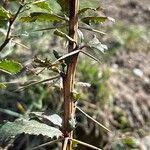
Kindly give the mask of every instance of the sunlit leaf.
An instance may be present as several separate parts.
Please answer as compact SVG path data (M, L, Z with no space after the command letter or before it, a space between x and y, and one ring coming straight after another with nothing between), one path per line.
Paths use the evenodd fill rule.
M74 100L76 101L80 100L81 96L82 95L75 90L72 92Z
M123 144L124 144L132 148L137 148L140 144L139 140L134 137L127 137L123 139L122 140Z
M50 12L51 12L51 7L50 9L49 3L44 0L39 0L35 2L32 4L44 10L46 10Z
M46 21L49 22L58 21L62 21L66 19L62 17L57 15L48 13L40 12L34 12L29 15L31 16L25 16L20 18L21 21L24 22L33 22L37 21L42 22Z
M62 119L59 115L55 114L47 116L45 115L44 117L55 125L57 125L61 127L62 125Z
M57 138L61 136L62 136L62 132L58 129L47 125L43 123L41 123L37 121L33 120L18 119L14 122L8 122L1 126L0 131L0 144L4 142L6 142L18 135L22 133L34 135L40 135L40 134L44 136L46 136L52 138L56 137Z
M8 11L1 6L0 7L0 20L10 19L8 18L10 18L10 14L9 11Z
M33 116L34 117L38 117L39 119L43 119L50 122L55 125L59 126L60 128L62 125L62 119L59 115L55 114L52 114L50 115L43 112L34 112L30 113L31 118Z
M109 19L110 21L115 22L115 19L111 17L108 17L108 21Z
M17 102L16 105L17 109L22 113L24 114L26 111L25 107L19 102Z
M2 83L0 83L0 90L7 88L6 87L6 85Z
M104 53L104 51L108 49L107 46L103 44L98 40L96 36L94 36L94 37L88 44L89 47L90 45L90 48L93 48L98 50Z
M78 146L78 142L76 141L72 141L72 146L73 150L75 150Z
M81 19L81 21L89 25L91 23L101 23L105 22L108 18L104 16L105 17L86 17Z
M17 73L22 69L22 65L19 63L15 61L11 60L3 60L1 61L0 62L0 71L1 71L5 72L9 74L13 74Z

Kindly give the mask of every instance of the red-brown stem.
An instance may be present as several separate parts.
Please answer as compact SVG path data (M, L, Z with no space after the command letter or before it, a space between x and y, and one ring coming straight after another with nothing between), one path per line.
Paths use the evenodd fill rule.
M74 100L72 94L73 88L74 90L74 85L76 66L78 55L78 54L72 57L71 61L68 65L67 68L67 72L65 76L63 78L63 82L64 100L64 136L67 137L72 138L73 132L72 133L69 129L69 121L71 118L75 116L75 107ZM78 6L79 0L69 0L69 34L67 34L77 42L77 38L78 20L78 15L77 17L78 10ZM68 50L68 52L72 52L74 49L76 45L73 42L69 41ZM71 142L68 142L67 150L71 150L72 149L72 145Z

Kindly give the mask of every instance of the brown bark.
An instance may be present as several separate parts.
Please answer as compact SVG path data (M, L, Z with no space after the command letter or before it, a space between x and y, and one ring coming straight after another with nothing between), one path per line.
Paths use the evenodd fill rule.
M74 100L72 94L72 92L74 89L75 76L76 66L78 55L79 54L75 55L71 58L71 62L68 64L67 69L66 75L63 77L63 81L64 99L64 136L67 137L72 138L73 134L73 133L69 128L69 120L75 116L75 107ZM77 38L78 20L78 15L77 17L78 9L78 1L80 0L69 0L69 31L68 35L72 38L77 42ZM68 52L72 52L75 48L76 46L74 42L69 41L68 50ZM70 141L68 144L67 150L71 150L72 149L72 145Z

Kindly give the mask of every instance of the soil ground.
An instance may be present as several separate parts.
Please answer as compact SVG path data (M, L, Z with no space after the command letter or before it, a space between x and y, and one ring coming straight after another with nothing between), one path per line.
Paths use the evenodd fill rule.
M100 121L111 127L114 126L112 129L112 133L107 135L105 140L104 133L102 133L97 137L91 133L91 138L91 143L100 139L104 142L106 140L105 150L121 150L132 149L127 142L128 147L119 147L123 144L120 139L124 138L133 137L140 143L136 148L136 150L150 150L150 87L150 33L150 0L144 0L143 1L137 0L101 0L100 2L105 9L105 14L115 19L116 20L115 24L120 23L121 22L124 26L121 34L120 32L120 37L126 36L127 34L125 30L130 26L134 26L133 33L137 31L139 25L147 32L143 33L148 37L141 41L139 40L136 44L132 38L127 41L126 45L122 45L110 59L108 62L111 72L110 83L112 87L113 95L113 108L112 111L108 105L101 113ZM106 40L106 45L113 47L117 42L117 38L111 36L112 33L108 33L110 31L106 31L107 35ZM132 41L134 46L131 48L129 45ZM89 141L90 139L88 136L87 140ZM113 24L108 24L109 27ZM118 125L123 123L123 126ZM126 129L124 131L124 124ZM98 145L99 143L94 142ZM96 137L92 140L94 136ZM108 143L108 139L110 140Z
M143 130L147 133L144 135L149 137L148 143L150 143L150 125L149 127L150 119L150 40L149 42L150 37L148 37L148 42L142 42L138 45L142 45L143 49L141 46L136 46L134 50L129 51L124 48L120 51L117 52L115 56L111 60L111 71L112 69L111 84L113 85L114 95L114 104L126 112L128 117L127 117L131 128L134 129L129 133L133 135L137 133L139 134L140 129L145 128L146 126L146 130ZM115 19L117 23L118 20L122 22L127 26L131 25L131 24L143 26L147 32L149 32L150 22L150 0L144 0L143 1L137 0L120 0L122 1L113 0L102 1L103 6L108 8L104 12ZM141 148L141 150L149 150L150 147L141 145L145 148ZM141 142L142 144L142 139Z

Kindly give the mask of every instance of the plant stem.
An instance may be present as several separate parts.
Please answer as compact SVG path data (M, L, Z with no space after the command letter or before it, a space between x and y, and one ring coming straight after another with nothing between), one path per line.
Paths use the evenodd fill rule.
M104 129L109 132L111 132L108 128L103 125L93 118L86 113L80 108L77 106L76 105L76 109L77 109L82 113L88 118L97 124Z
M69 120L73 117L74 119L75 113L75 107L74 100L72 94L71 94L74 88L75 73L76 69L75 71L78 55L78 53L72 57L71 61L68 65L67 67L67 71L64 77L63 78L63 83L64 101L64 125L63 123L64 131L64 136L70 138L72 138L73 134L73 132L69 130ZM79 0L69 0L69 31L68 35L77 43L77 38L78 20L78 15L77 17L78 10L78 6ZM75 50L75 46L76 46L74 42L70 41L69 42L68 49L68 53L73 52L71 51ZM67 150L71 150L72 148L72 142L68 142L67 146Z
M41 81L36 81L26 84L28 85L23 85L23 86L15 90L15 91L19 91L31 86L42 83L47 82L53 80L54 80L60 77L60 75L56 75L56 76L48 78L49 79L39 80Z
M12 26L14 23L20 12L24 6L23 2L24 4L24 2L23 0L21 4L20 2L20 5L16 13L13 17L9 19L9 24L6 36L4 42L1 44L0 49L0 53L4 48L7 44L8 44L11 39L11 32Z
M58 139L45 143L32 148L32 150L38 149L44 147L48 145L51 145L59 142L63 140L61 137L60 139Z
M0 112L13 116L18 118L22 116L22 115L16 112L6 109L0 108Z
M65 138L63 146L63 150L66 150L67 149L68 141L70 139L66 138Z

